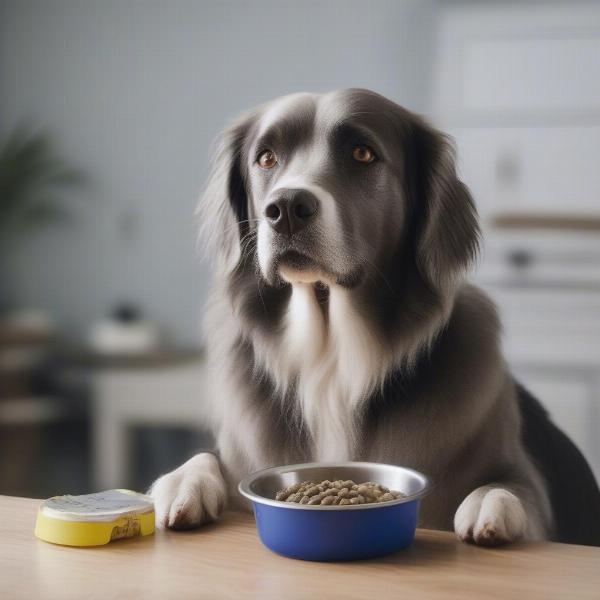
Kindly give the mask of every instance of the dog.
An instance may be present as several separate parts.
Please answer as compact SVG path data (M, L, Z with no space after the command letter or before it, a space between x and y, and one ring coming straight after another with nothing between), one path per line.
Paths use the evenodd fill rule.
M373 461L408 466L430 475L436 489L421 502L420 526L455 531L459 539L481 545L495 545L521 539L600 544L600 492L584 458L531 395L513 379L500 351L498 315L492 302L464 278L479 249L478 217L469 190L457 177L452 142L423 119L371 90L349 89L320 95L305 93L287 96L249 111L224 131L214 153L214 166L198 210L208 252L215 257L215 276L204 319L211 385L210 422L217 440L217 452L198 454L177 469L159 478L151 488L159 526L177 529L194 527L217 518L228 501L239 502L236 485L248 473L271 466L316 461Z

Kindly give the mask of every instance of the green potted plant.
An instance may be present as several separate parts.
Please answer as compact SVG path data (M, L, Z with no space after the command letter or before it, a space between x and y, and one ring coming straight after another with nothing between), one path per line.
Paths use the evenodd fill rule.
M16 244L21 242L34 230L51 223L66 220L69 215L63 203L63 195L66 190L82 184L85 180L84 174L79 170L71 167L60 157L50 136L43 132L36 132L21 124L11 131L4 140L0 140L0 253L8 257ZM21 307L10 307L5 299L0 298L0 346L37 343L51 336L52 323L48 315L38 311L25 310Z
M69 166L56 152L53 141L47 133L33 132L24 126L17 126L0 145L0 229L2 235L16 233L24 227L39 226L50 222L64 219L67 215L62 202L61 191L80 184L85 180L82 172Z

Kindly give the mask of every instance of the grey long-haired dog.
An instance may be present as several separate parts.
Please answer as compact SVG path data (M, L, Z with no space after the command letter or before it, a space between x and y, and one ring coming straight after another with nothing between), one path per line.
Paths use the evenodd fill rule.
M538 403L513 381L500 352L497 312L482 292L462 280L479 247L476 210L466 187L457 179L451 143L418 117L372 91L352 89L322 95L300 94L285 97L245 114L221 136L213 171L199 210L205 235L217 260L216 275L205 321L212 388L211 418L218 444L217 454L199 454L152 486L159 525L174 528L194 527L214 518L237 493L235 484L249 472L269 466L310 461L366 460L409 466L429 474L437 484L434 492L422 502L421 526L455 530L460 539L491 545L521 538L600 543L600 494L587 464L572 443L550 421Z

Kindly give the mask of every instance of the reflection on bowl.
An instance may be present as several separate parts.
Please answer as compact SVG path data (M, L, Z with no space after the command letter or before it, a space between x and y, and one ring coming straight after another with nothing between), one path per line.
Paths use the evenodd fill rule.
M252 501L259 536L264 545L276 552L289 557L307 560L326 561L363 559L391 553L409 545L414 538L420 500L429 490L430 482L426 476L409 468L377 463L347 462L343 463L309 463L269 468L250 475L239 484L239 492ZM275 501L276 492L301 481L319 482L326 480L350 479L358 483L372 481L405 494L401 499L380 503L335 506L311 505Z

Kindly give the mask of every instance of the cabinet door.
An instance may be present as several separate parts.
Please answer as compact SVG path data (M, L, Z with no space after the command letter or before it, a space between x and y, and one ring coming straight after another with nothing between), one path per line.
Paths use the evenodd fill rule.
M475 37L463 39L459 67L463 84L453 96L453 111L474 116L488 114L500 118L513 117L517 119L529 118L536 121L546 116L584 114L600 110L600 31L586 30L580 32L567 30L552 32L533 31L526 36L516 36L508 29L504 37Z
M434 105L436 113L448 120L468 122L473 125L483 121L499 124L533 121L537 124L558 119L597 119L600 108L600 6L596 3L578 4L576 10L568 3L537 6L523 3L487 5L444 6L440 9L439 42L434 72Z
M484 217L500 213L535 213L600 215L600 171L598 164L600 153L600 125L585 127L551 127L455 128L449 131L456 141L458 153L458 166L461 179L469 186Z
M565 5L516 5L449 7L442 11L440 21L440 41L435 72L434 109L439 126L456 136L461 177L472 189L483 215L515 214L574 216L600 215L600 171L597 167L600 150L600 4L578 5L576 11Z

